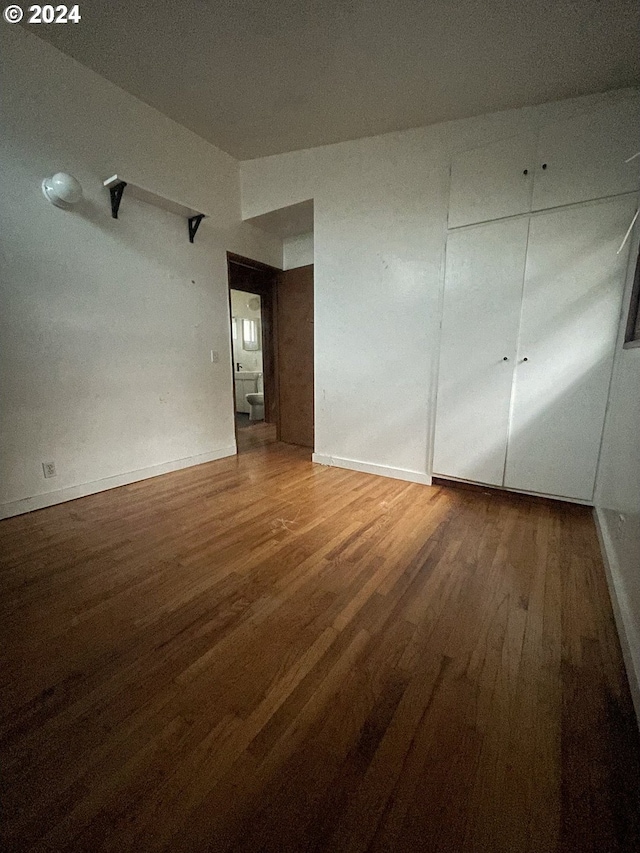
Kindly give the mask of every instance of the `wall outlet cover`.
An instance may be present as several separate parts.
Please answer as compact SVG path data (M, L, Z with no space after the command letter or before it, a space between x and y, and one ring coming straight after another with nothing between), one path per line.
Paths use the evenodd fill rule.
M46 478L51 478L57 475L56 469L55 462L51 461L52 462L43 462L42 464L44 476Z

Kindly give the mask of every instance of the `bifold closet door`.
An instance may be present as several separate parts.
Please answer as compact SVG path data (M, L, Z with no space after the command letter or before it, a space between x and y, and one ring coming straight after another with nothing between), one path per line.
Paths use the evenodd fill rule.
M616 195L637 190L640 177L640 158L630 159L637 152L640 135L640 99L636 96L606 105L541 128L536 161L532 210L539 210Z
M515 374L513 407L504 485L510 488L586 500L592 499L628 257L628 250L616 254L634 213L637 200L632 195L532 216L530 224L519 348Z
M448 227L452 229L469 224L495 220L524 213L530 210L532 186L536 162L536 135L531 133L498 141L457 155L452 162L448 222Z
M489 223L451 232L447 239L445 284L440 356L433 466L435 474L501 486L503 480L509 420L510 401L521 301L527 238L528 218Z

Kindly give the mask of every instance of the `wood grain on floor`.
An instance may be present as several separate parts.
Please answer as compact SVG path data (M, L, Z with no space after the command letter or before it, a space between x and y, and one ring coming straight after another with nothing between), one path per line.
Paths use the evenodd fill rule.
M592 519L588 509L492 492L488 495L439 486L429 487L311 464L307 450L269 443L245 453L1 522L0 775L2 815L0 847L3 851L111 851L115 853L260 851L333 853L443 851L637 851L640 847L638 738Z

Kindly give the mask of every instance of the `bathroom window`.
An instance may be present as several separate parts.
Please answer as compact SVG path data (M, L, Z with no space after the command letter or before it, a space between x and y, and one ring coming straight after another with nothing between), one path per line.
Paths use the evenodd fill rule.
M248 351L260 349L259 340L259 328L257 320L249 319L243 319L242 325L243 333L243 348Z
M232 321L232 338L234 341L237 340L238 334L238 327L237 318L233 316Z

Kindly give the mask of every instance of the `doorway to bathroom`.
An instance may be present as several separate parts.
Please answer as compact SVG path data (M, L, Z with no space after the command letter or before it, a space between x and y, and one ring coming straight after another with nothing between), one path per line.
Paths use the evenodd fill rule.
M228 252L229 303L231 320L233 358L234 412L238 453L279 440L313 450L314 441L314 265L306 262L312 253L307 251L292 257L291 251L285 254L285 271Z
M230 308L233 360L234 413L235 420L236 440L239 453L274 442L276 438L277 406L274 333L274 294L278 270L247 258L228 253L229 304Z

